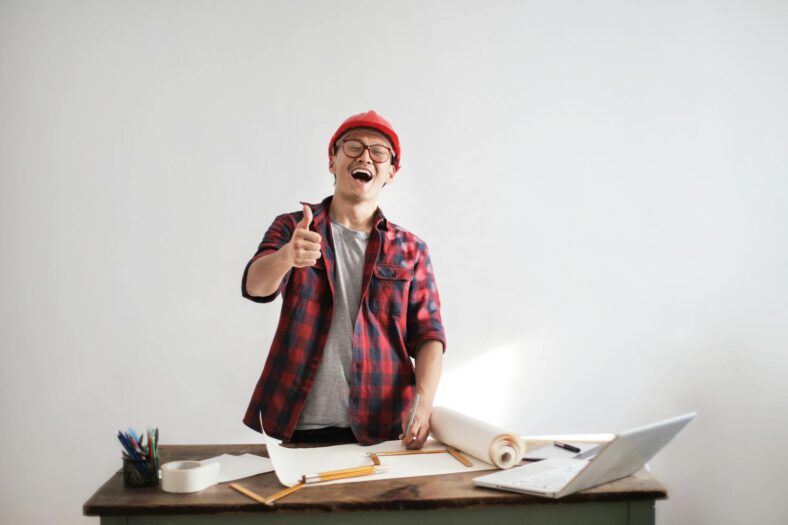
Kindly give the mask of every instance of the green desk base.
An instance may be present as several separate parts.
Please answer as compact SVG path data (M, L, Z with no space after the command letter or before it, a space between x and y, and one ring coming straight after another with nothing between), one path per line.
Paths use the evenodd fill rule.
M224 513L208 515L144 515L101 517L101 525L269 525L311 525L317 523L321 525L339 524L346 525L414 525L423 524L450 525L477 525L481 524L522 525L550 524L555 525L653 525L655 521L655 503L652 499L635 501L531 504L520 506L450 509L391 511L305 512L257 513Z

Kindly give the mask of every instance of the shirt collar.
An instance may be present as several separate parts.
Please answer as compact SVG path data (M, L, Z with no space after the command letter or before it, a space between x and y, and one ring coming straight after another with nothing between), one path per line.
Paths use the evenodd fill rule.
M328 196L320 204L309 204L313 211L315 227L316 227L329 220L329 212L331 203L333 196ZM390 231L389 223L387 219L380 208L381 207L377 207L373 221L375 228L381 231Z

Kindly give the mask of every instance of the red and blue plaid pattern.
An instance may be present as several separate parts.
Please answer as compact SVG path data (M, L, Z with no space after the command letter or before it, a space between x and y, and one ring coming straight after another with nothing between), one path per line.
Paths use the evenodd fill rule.
M361 303L353 334L350 395L350 418L352 431L363 445L397 438L402 429L403 411L409 407L414 394L415 374L411 359L421 344L429 340L438 340L446 346L440 311L440 301L426 244L413 234L389 222L378 209L368 243L363 273ZM255 255L246 266L242 280L242 296L256 302L271 302L281 293L283 301L278 327L261 375L244 418L245 425L261 433L260 418L266 434L289 441L296 426L321 358L332 319L335 257L328 213L331 196L318 205L311 205L314 218L310 229L320 234L322 239L322 256L314 267L290 269L274 294L264 297L250 296L245 287L249 267L254 260L278 250L288 242L303 212L279 215L266 233Z

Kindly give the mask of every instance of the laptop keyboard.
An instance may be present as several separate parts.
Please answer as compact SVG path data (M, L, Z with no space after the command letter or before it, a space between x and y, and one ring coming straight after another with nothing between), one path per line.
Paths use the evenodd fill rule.
M531 474L524 478L511 483L514 485L526 488L530 488L549 491L554 491L558 490L571 480L585 465L569 465L571 466L548 470L542 472Z

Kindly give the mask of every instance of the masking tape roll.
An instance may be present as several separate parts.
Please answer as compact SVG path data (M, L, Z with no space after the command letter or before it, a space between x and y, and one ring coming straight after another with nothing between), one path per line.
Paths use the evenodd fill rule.
M161 466L162 482L162 490L172 493L188 493L203 490L217 483L220 466L220 463L212 463L204 464L199 461L177 461L167 463Z

